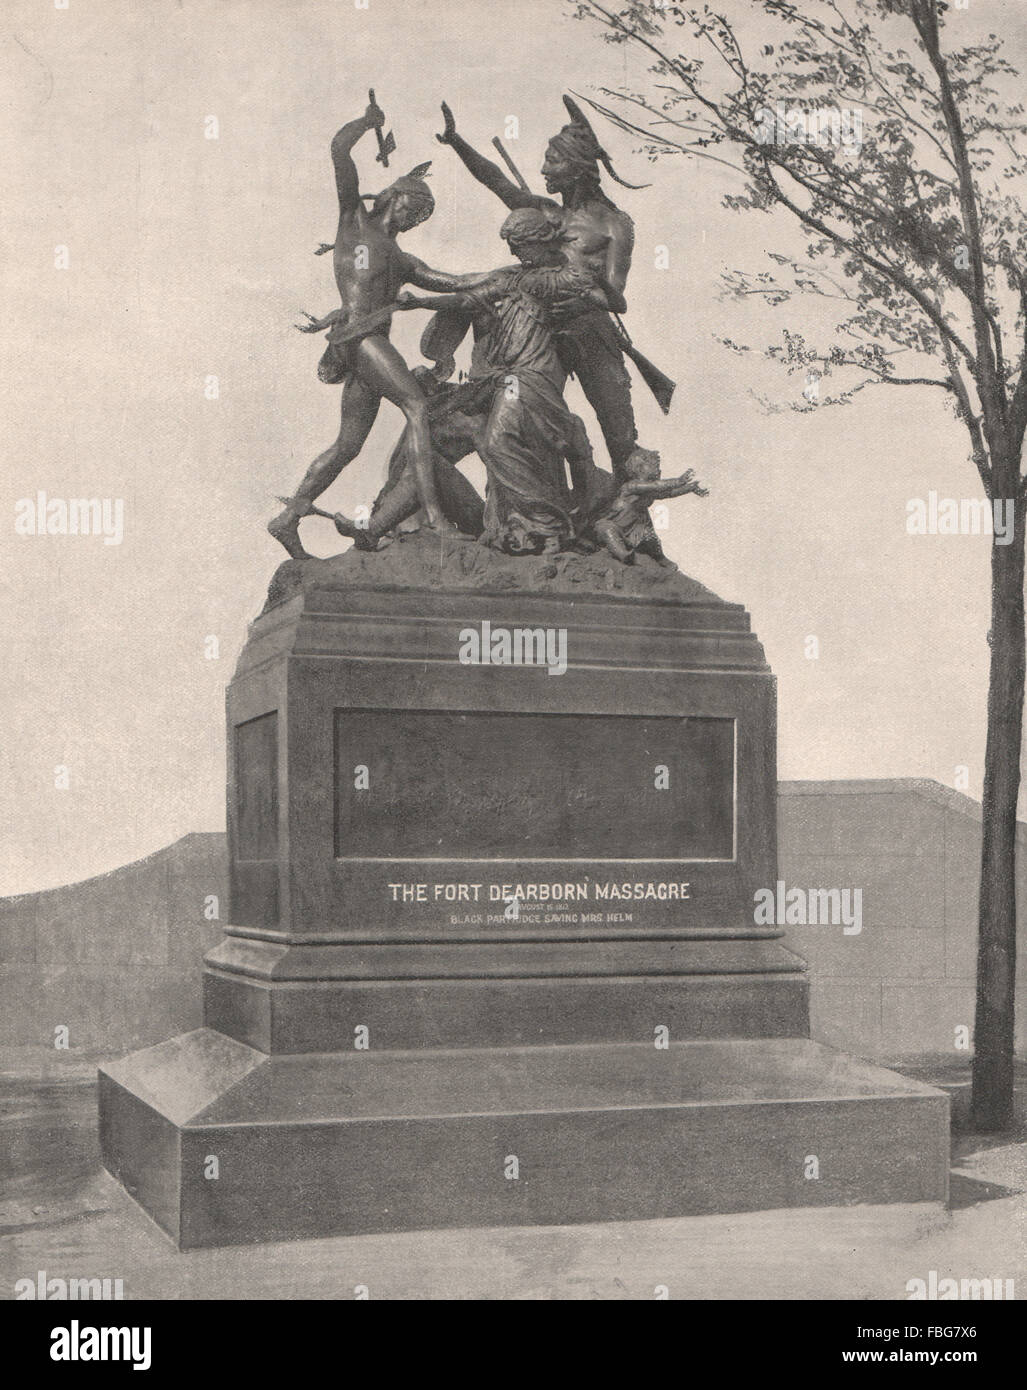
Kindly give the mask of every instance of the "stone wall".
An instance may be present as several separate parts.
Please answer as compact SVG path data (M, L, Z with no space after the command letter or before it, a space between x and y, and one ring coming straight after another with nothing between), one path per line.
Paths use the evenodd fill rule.
M205 898L216 897L219 914L226 914L228 899L226 838L222 833L190 834L144 859L89 880L41 892L0 899L0 1045L22 1047L53 1046L55 1027L67 1026L71 1050L110 1056L201 1026L201 957L222 939L221 922L204 918Z
M810 964L813 1037L861 1056L883 1060L954 1054L957 1026L973 1024L980 806L968 798L928 781L783 782L779 789L779 874L786 888L862 888L862 931L845 936L840 926L789 926L786 940ZM226 852L223 834L192 834L142 860L86 882L0 900L0 1046L52 1048L55 1028L65 1025L72 1051L111 1057L201 1025L201 957L221 939L220 921L205 917L206 900L215 898L222 918L227 912ZM1027 920L1027 826L1021 826L1020 921ZM1027 1009L1019 1010L1018 1051L1027 1055ZM1027 988L1027 951L1020 950L1020 999Z
M884 1060L954 1054L957 1027L973 1028L981 816L980 804L931 780L898 779L873 781L787 782L778 785L779 875L787 887L862 888L862 931L846 936L840 926L787 927L786 943L807 960L811 976L811 1029L815 1038L868 1058ZM1027 958L1019 951L1017 1050L1027 1054ZM1018 910L1022 936L1027 908L1027 825L1019 825Z

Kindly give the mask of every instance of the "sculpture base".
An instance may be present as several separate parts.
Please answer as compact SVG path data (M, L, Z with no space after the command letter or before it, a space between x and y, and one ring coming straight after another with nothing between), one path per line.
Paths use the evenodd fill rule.
M790 1207L947 1200L949 1100L943 1093L804 1039L692 1041L669 1045L623 1044L268 1056L213 1030L199 1030L105 1066L100 1073L103 1163L181 1248L426 1228L635 1220Z
M798 1206L945 1200L948 1097L809 1042L806 975L776 926L755 921L755 892L776 884L775 684L745 610L651 560L624 567L602 555L515 559L453 538L418 536L377 553L284 563L227 691L231 908L224 942L206 957L204 1029L122 1060L100 1072L101 1139L105 1165L182 1247L450 1226L583 1223Z
M456 945L389 947L279 944L231 935L207 957L204 973L204 1023L267 1054L330 1053L352 1049L356 1028L364 1027L373 1050L485 1048L645 1041L662 1025L673 1040L808 1036L808 980L799 960L774 940L721 938L660 941L467 942Z

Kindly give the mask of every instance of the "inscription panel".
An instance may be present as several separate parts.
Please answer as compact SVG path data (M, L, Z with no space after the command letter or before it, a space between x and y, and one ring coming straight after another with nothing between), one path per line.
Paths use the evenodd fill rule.
M734 856L735 800L735 726L732 718L474 712L337 710L335 720L335 852L338 859L463 860L544 860L731 861Z
M273 712L238 725L234 733L235 761L236 838L235 857L243 861L268 861L278 857L278 783L277 712Z

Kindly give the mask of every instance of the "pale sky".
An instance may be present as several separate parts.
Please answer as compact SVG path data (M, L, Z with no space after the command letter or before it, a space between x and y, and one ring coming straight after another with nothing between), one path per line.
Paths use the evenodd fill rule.
M323 342L292 331L301 309L322 314L337 303L329 259L311 253L335 233L335 198L328 147L337 126L361 112L373 85L397 140L396 173L430 158L438 213L404 242L428 263L452 270L484 269L509 259L497 234L504 210L435 139L441 98L450 101L462 133L481 149L516 115L521 131L507 146L535 188L546 139L564 122L562 91L592 92L632 75L624 55L566 16L564 0L329 0L67 0L5 0L3 23L3 112L5 449L2 513L4 760L0 892L24 892L86 877L142 856L187 832L224 826L224 686L282 552L263 525L337 430L339 393L314 375ZM867 390L849 408L765 415L751 391L796 400L802 383L731 355L712 335L763 343L786 321L716 297L725 268L769 269L765 251L797 248L786 223L723 210L720 199L741 187L728 170L671 160L649 165L627 134L599 128L621 176L650 189L609 191L637 223L628 322L637 344L680 384L668 418L636 380L635 401L642 442L662 451L665 473L695 467L711 496L673 501L664 546L681 567L725 598L746 604L779 682L779 772L784 779L925 776L951 786L966 765L971 795L980 795L985 723L989 539L906 534L908 500L979 495L962 432L933 391ZM15 534L16 504L38 494L123 500L124 540ZM402 417L385 404L368 448L324 497L346 512L376 495ZM974 0L962 23L1006 34L1010 59L1027 72L1027 15L1020 4ZM325 555L341 544L328 523L304 523L305 543ZM370 136L356 153L365 189L382 186ZM395 336L413 364L422 316L409 315ZM575 384L569 391L606 463L595 423ZM746 12L749 0L723 0L728 14ZM68 269L55 268L55 247L68 247ZM208 636L219 639L219 658L204 657ZM69 786L55 787L56 766L69 768ZM819 659L805 656L809 635L819 638ZM218 399L203 394L209 375L218 377ZM656 269L658 247L669 248L669 268Z

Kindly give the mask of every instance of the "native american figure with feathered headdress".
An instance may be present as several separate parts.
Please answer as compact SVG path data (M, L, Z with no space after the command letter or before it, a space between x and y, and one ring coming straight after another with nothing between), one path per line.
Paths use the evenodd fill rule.
M498 165L482 156L458 134L451 110L443 103L445 129L437 138L454 149L473 176L497 195L510 208L556 209L560 212L569 263L584 272L601 276L622 299L631 265L634 231L632 219L612 202L601 186L600 165L622 187L637 188L619 177L579 105L568 95L563 99L571 120L549 141L541 171L548 193L560 197L559 205L550 197L533 194L523 181L513 182ZM621 326L600 308L569 320L557 336L560 354L568 371L576 375L599 421L618 485L632 476L631 459L638 442L625 355L632 356L665 412L675 385L636 351Z
M449 528L438 501L429 429L427 401L420 384L388 337L392 320L389 310L404 283L439 292L454 292L480 284L486 274L452 275L433 269L398 247L397 237L430 217L435 203L425 178L429 167L424 163L377 194L361 195L352 149L369 129L378 131L381 163L386 164L391 147L380 136L385 117L373 98L363 115L343 126L333 138L331 149L339 203L339 221L334 250L334 270L342 307L311 328L330 327L328 346L319 366L320 380L342 386L340 431L334 443L310 465L296 492L267 528L294 559L306 555L298 534L299 521L310 512L314 502L360 452L372 428L383 397L398 406L406 418L410 463L427 526ZM366 326L357 337L345 330L358 319Z

